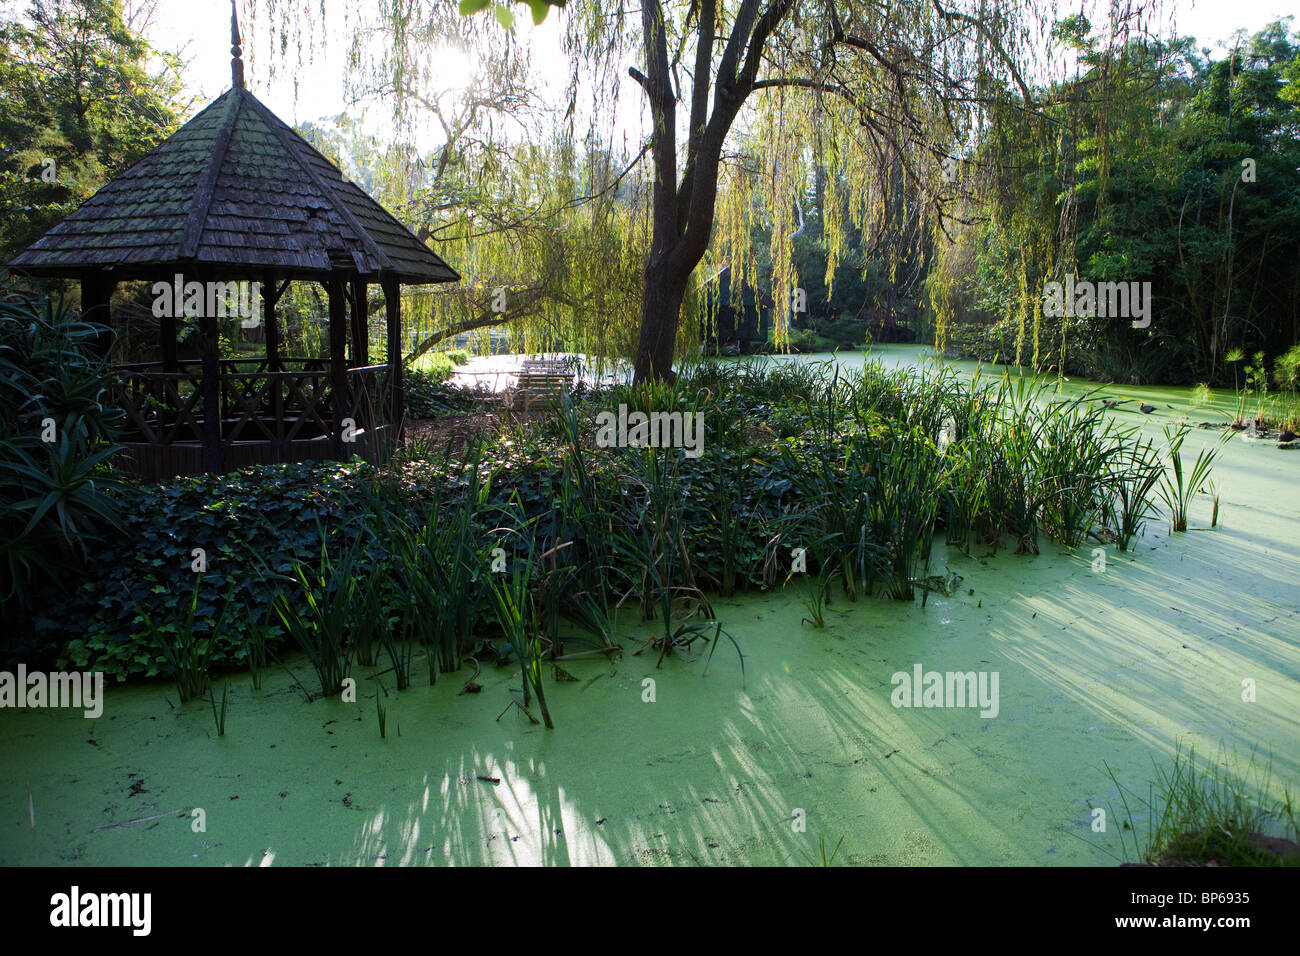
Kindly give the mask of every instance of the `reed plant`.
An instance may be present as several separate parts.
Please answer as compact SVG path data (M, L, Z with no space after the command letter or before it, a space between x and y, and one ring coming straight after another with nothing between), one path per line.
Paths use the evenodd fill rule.
M550 730L554 727L545 696L542 674L545 651L537 635L537 613L531 582L533 564L531 552L525 557L515 561L509 572L493 579L490 585L497 622L513 649L520 668L523 693L523 707L526 713L535 695L544 725Z
M827 560L838 568L844 593L851 602L870 575L869 563L872 557L867 548L873 517L873 499L879 481L878 472L873 472L882 435L877 431L870 434L856 434L834 444L816 444L797 449L786 448L781 455L782 472L791 482L801 504L799 511L791 514L795 521L807 524L801 529L819 541L835 541L838 554Z
M1042 410L1044 425L1036 468L1045 492L1042 519L1045 533L1070 549L1081 545L1101 520L1107 496L1106 480L1110 470L1110 459L1119 446L1108 438L1108 432L1115 427L1093 394L1086 394L1069 401L1051 403Z
M227 714L228 708L228 683L223 686L223 691L221 699L220 708L218 709L214 693L210 694L209 698L212 709L218 736L225 736Z
M928 570L937 515L946 481L947 463L928 434L917 427L908 432L883 431L880 436L881 440L868 446L871 453L868 470L877 477L874 498L871 502L871 540L876 544L871 579L880 583L886 596L898 600L914 600L914 584Z
M158 626L141 606L137 605L136 609L153 643L164 657L182 703L204 694L209 688L209 662L215 635L214 630L198 626L198 607L202 574L196 574L183 620L172 626Z
M1211 762L1198 761L1195 750L1178 743L1170 767L1157 767L1145 798L1123 786L1112 770L1108 769L1120 796L1126 826L1119 830L1123 855L1156 865L1267 866L1299 866L1300 856L1278 852L1278 837L1300 840L1300 823L1297 819L1295 799L1288 788L1277 795L1270 761L1261 765L1253 752L1244 770L1224 752ZM1145 832L1138 829L1140 817L1146 820ZM1131 844L1125 832L1132 832Z
M1201 449L1189 472L1185 470L1182 455L1182 445L1191 428L1184 424L1179 426L1166 426L1164 432L1168 448L1168 468L1157 487L1157 493L1170 510L1171 528L1174 533L1187 532L1188 512L1191 501L1204 490L1209 482L1214 462L1223 445L1230 435L1225 432L1220 438L1217 445Z
M825 607L830 601L830 585L837 571L837 558L832 554L827 556L825 548L817 548L822 555L814 558L814 570L797 571L793 569L786 575L786 584L797 575L802 578L805 590L801 601L810 614L801 622L806 622L816 629L825 627L824 614Z
M253 690L261 690L262 675L267 666L268 654L267 641L271 628L267 620L252 605L244 605L244 660L249 669ZM272 613L269 608L266 613Z
M1153 493L1164 472L1164 467L1152 440L1140 440L1140 430L1135 427L1111 434L1112 453L1109 458L1105 484L1106 488L1102 511L1102 522L1112 535L1119 550L1127 551L1133 538L1140 533L1146 519L1154 513Z
M339 560L330 556L328 535L322 530L319 562L311 568L295 563L292 574L293 586L282 588L275 596L273 606L286 631L306 653L319 679L322 697L339 693L350 669L352 648L348 637L357 617L358 544L354 541Z

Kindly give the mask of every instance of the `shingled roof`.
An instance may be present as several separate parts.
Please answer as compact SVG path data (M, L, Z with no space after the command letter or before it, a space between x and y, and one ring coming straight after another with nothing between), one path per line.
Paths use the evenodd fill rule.
M383 270L405 284L456 281L461 277L407 228L238 83L124 173L115 178L9 264L34 275L79 276L89 269L110 270L114 278L151 278L169 270L198 265L235 276L273 267L285 277L315 278L338 269L368 275Z

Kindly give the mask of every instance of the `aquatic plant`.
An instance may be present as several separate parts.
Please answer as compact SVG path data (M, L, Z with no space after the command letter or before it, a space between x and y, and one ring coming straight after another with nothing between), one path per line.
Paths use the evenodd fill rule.
M1045 427L1051 416L1050 410L1045 414L1039 411L1039 398L1046 387L1042 380L1004 375L996 388L983 398L993 404L992 414L987 418L981 457L990 475L990 524L995 544L1002 534L1009 534L1016 540L1016 553L1038 553L1038 536L1043 505L1050 492L1048 484L1040 480L1039 470Z
M1164 472L1164 466L1152 441L1148 439L1144 442L1137 438L1141 430L1135 427L1111 434L1112 452L1108 460L1102 511L1102 524L1112 535L1119 550L1126 551L1134 536L1139 534L1146 519L1154 513L1152 493Z
M228 684L223 684L223 691L219 711L216 703L215 694L210 694L209 700L212 707L213 714L218 736L225 736L228 700Z
M753 542L756 531L761 535L763 519L755 500L756 493L750 473L757 460L747 453L743 445L743 436L739 429L728 429L725 434L733 436L727 447L711 450L708 459L715 464L713 492L707 501L709 517L716 529L720 566L715 584L723 598L735 593L738 584L750 578L761 557L761 550L755 548Z
M826 838L823 833L819 838L819 855L815 858L803 852L804 857L809 861L810 865L829 867L833 866L840 850L846 841L846 837L842 835L829 856L826 851Z
M928 434L915 427L909 432L881 431L878 441L867 446L870 451L869 471L876 476L875 495L870 504L872 552L870 581L880 581L885 596L899 600L914 600L914 582L928 569L936 520L945 482L946 461Z
M589 426L567 395L560 401L556 415L562 446L561 469L549 516L538 593L553 658L564 654L559 628L561 617L591 637L599 652L613 655L622 652L616 641L617 607L610 583L613 512L608 489L593 470L585 445L584 432ZM516 512L522 516L523 508L517 505Z
M531 573L533 566L530 555L514 562L510 572L492 579L491 588L497 622L513 648L520 667L523 696L522 706L526 713L535 694L543 722L548 729L553 729L554 725L546 702L542 676L542 665L545 652L535 630L536 608L531 587Z
M163 655L176 686L180 701L184 703L205 693L209 686L209 662L213 641L213 631L207 628L196 628L201 576L196 573L184 619L178 625L156 626L148 612L137 604L137 611L153 644Z
M1109 469L1109 460L1124 443L1110 440L1108 432L1115 427L1112 419L1104 415L1093 392L1067 402L1052 403L1043 413L1044 425L1038 459L1035 465L1040 481L1045 487L1042 519L1044 528L1053 539L1071 548L1080 546L1100 519L1105 500L1105 484Z
M440 674L459 670L473 642L473 632L483 614L487 598L486 576L490 573L492 536L485 525L494 510L487 503L492 474L482 468L481 442L468 445L464 463L452 462L449 446L432 464L435 471L445 476L443 492L402 512L391 509L392 492L374 497L363 523L372 546L387 555L377 569L362 607L379 646L386 652L401 691L409 686L411 667L417 647L424 649L431 686Z
M816 571L790 571L786 578L786 585L796 574L802 578L806 591L801 600L810 615L802 620L817 629L824 628L824 607L830 600L830 583L837 570L836 557L816 558Z
M268 638L275 630L252 605L243 605L243 646L242 661L249 669L253 690L261 690L262 674L267 665L268 653ZM226 612L231 611L232 605L228 600Z
M1223 445L1230 435L1224 432L1217 445L1205 448L1200 451L1189 473L1185 475L1181 452L1182 444L1190 429L1186 424L1179 426L1166 426L1164 432L1168 447L1169 469L1162 477L1157 489L1158 494L1170 510L1172 531L1177 533L1187 531L1187 512L1191 500L1206 489L1214 461Z
M1253 751L1245 770L1237 769L1224 753L1203 767L1197 759L1194 747L1185 750L1179 741L1170 767L1157 767L1146 797L1132 794L1142 813L1136 815L1129 801L1130 790L1122 785L1112 768L1106 767L1118 791L1127 827L1119 829L1122 854L1152 864L1240 866L1300 865L1300 855L1278 853L1274 834L1300 841L1300 825L1291 791L1285 788L1279 797L1274 797L1271 761L1260 766ZM1148 820L1144 836L1137 829L1139 816ZM1131 848L1124 830L1132 833Z
M634 503L629 502L623 520L616 523L611 544L617 560L612 564L628 586L619 603L634 593L638 596L642 620L652 620L658 611L664 625L666 639L671 629L674 605L700 607L711 617L706 598L694 578L682 517L682 500L678 454L675 449L630 449L622 459L628 467L628 483L624 490L636 489Z
M309 570L302 564L294 564L291 577L298 587L283 589L276 594L273 606L285 629L307 655L319 678L322 697L340 693L351 664L351 647L348 636L356 618L357 564L358 546L355 541L337 561L329 555L328 536L322 532L319 563Z
M429 593L428 579L423 570L419 538L407 522L389 518L384 522L383 533L391 553L382 570L383 593L382 604L383 625L378 634L379 643L388 658L398 692L410 686L412 665L417 649L425 645L422 628L437 628L441 620L441 602L437 596Z

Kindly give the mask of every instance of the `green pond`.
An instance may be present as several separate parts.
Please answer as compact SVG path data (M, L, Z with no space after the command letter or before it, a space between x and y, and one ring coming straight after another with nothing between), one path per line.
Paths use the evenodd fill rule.
M1300 453L1238 436L1226 447L1214 472L1222 492L1218 527L1210 531L1210 499L1195 502L1189 533L1172 536L1157 518L1129 554L1106 549L1104 570L1095 566L1091 545L1070 552L1044 540L1038 556L963 554L937 544L930 571L962 576L950 597L933 591L923 604L835 597L822 630L803 624L802 588L716 601L714 610L745 651L745 674L731 645L663 661L631 652L660 625L621 618L627 653L615 665L597 657L565 662L575 682L546 682L556 730L535 726L515 707L518 671L485 667L478 694L459 693L470 671L397 694L385 675L385 691L359 667L357 702L306 701L284 670L269 672L257 692L246 675L230 676L227 735L219 738L206 700L179 706L169 682L109 687L101 718L85 719L79 710L0 709L0 865L809 864L844 840L835 863L889 865L1115 865L1127 816L1115 781L1128 790L1132 824L1141 835L1147 816L1139 801L1179 747L1241 767L1271 768L1271 793L1300 789ZM923 672L998 674L996 717L976 707L895 707L893 674ZM1156 404L1150 417L1124 406L1111 413L1159 438L1163 423L1225 420L1232 395L1195 407L1187 389L1108 387L1107 394ZM1194 428L1184 449L1191 459L1219 433ZM888 362L915 362L917 348L891 347L873 353ZM315 677L305 659L290 655L286 663L309 688ZM387 739L380 739L374 694L386 694ZM1106 832L1094 832L1094 807L1107 810ZM1076 380L1062 385L1069 395L1093 386Z

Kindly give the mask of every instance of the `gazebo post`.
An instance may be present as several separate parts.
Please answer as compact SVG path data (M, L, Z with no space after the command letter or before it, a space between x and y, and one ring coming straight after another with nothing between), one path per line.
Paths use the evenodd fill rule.
M354 368L369 365L368 317L367 312L367 282L358 275L354 275L351 281L351 335L352 339L351 364Z
M177 333L176 318L169 313L159 318L159 343L164 372L176 372L178 368Z
M381 276L381 287L384 295L386 311L387 360L389 380L389 395L388 422L398 428L396 440L400 442L403 422L402 412L404 405L402 378L403 369L400 312L400 287L397 278L390 274Z
M276 270L269 268L263 271L261 295L265 336L268 375L272 376L271 401L274 418L274 431L277 444L283 442L287 429L284 421L283 382L274 375L281 370L280 347L280 333L277 320L276 307L279 298L276 285L277 275Z
M111 328L111 315L110 300L116 281L108 278L102 270L88 270L83 272L80 279L83 317L88 320ZM97 349L107 359L112 341L112 332L106 332L97 340Z
M280 333L275 308L278 303L277 286L277 272L273 269L266 269L263 273L261 294L268 369L272 371L279 371L281 364L280 353Z
M326 286L329 306L330 375L331 382L333 419L330 440L331 456L336 460L343 459L342 420L350 415L345 355L347 324L345 290L345 275L336 272L329 275Z
M219 337L216 315L207 314L205 309L205 314L199 318L200 336L203 350L202 361L203 442L203 461L205 472L220 472L224 470L221 435L220 376L218 353Z

